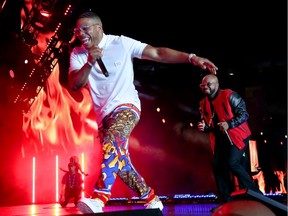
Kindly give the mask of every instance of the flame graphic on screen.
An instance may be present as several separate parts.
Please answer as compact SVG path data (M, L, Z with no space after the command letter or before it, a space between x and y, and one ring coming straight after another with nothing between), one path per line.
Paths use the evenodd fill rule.
M73 96L71 92L60 84L59 79L59 68L57 64L47 81L46 85L47 89L43 88L38 95L29 112L23 115L23 124L22 129L25 135L26 140L22 144L22 153L24 158L26 152L33 150L36 153L49 153L53 154L56 151L63 151L67 153L74 148L81 147L93 144L93 137L96 132L97 134L97 126L93 112L92 103L89 91L87 88L83 88Z

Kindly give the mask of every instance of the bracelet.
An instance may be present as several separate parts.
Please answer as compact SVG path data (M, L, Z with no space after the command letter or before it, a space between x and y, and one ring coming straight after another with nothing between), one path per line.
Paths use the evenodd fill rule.
M87 61L87 63L91 68L93 65L91 62Z
M193 53L190 53L188 57L188 61L191 63L193 63L192 60L193 57L197 55Z

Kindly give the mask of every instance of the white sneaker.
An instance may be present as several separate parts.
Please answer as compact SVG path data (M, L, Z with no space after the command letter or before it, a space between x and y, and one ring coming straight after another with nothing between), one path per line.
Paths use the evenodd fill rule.
M145 204L147 210L148 209L156 209L158 208L162 211L164 207L161 201L157 196L156 199L155 199L149 203Z
M104 205L102 201L98 199L82 198L78 201L77 206L78 208L81 212L85 214L88 213L98 213L103 212L103 209Z

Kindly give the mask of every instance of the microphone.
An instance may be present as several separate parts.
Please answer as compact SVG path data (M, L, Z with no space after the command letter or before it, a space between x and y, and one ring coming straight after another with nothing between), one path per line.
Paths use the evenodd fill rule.
M227 131L228 130L224 130L224 131L228 138L231 145L233 145L233 143Z
M109 74L101 58L99 58L96 60L101 70L105 77L108 77L109 75Z

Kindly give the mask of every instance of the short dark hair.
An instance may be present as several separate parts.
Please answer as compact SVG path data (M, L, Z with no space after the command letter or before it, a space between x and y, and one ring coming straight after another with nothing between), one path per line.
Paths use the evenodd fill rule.
M95 13L91 11L87 11L82 13L78 16L78 19L83 18L92 18L99 19L101 21L100 17Z

